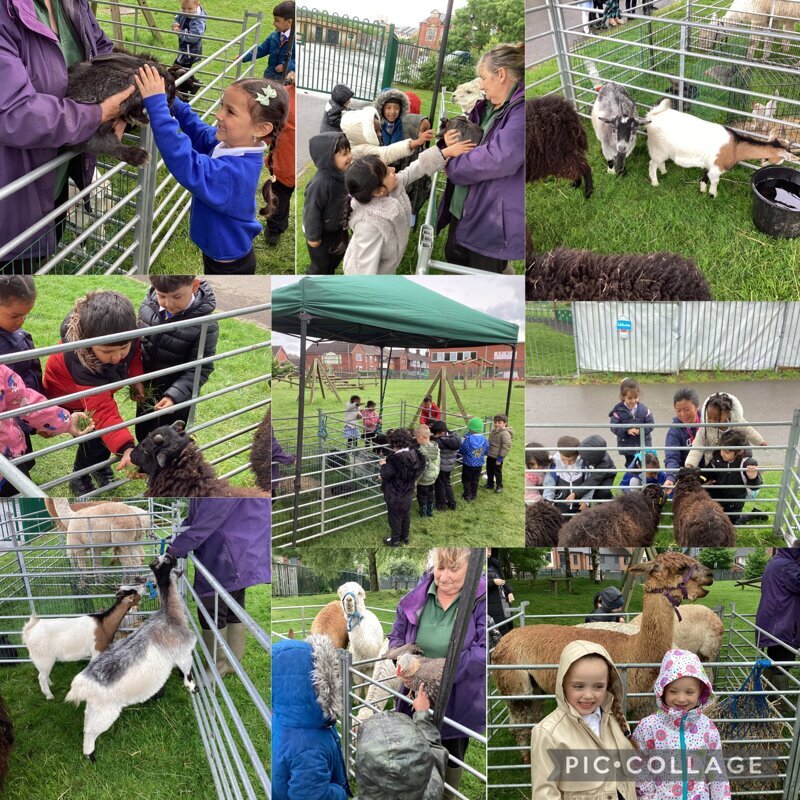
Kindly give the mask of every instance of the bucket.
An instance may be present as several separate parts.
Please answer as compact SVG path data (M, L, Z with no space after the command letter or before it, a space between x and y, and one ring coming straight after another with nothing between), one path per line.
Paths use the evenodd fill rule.
M781 238L794 238L800 236L800 171L782 166L771 165L757 170L750 179L753 195L753 221L758 230L770 236Z

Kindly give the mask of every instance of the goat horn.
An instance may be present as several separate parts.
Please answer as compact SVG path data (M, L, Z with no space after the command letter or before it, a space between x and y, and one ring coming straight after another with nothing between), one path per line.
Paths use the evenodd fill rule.
M160 434L155 434L153 438L154 444L159 445L163 444L163 436Z

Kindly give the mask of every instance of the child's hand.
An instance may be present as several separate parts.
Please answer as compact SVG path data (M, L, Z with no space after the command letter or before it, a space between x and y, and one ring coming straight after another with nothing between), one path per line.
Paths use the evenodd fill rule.
M501 465L503 464L503 459L502 457L498 457L496 460L496 464Z
M466 153L474 149L475 145L472 141L458 141L453 144L443 149L441 154L446 158L454 158Z
M136 86L143 98L165 93L165 85L163 77L149 64L145 64L138 71L134 78Z
M576 496L574 492L571 492L566 498L567 501L574 501L576 498Z
M386 459L384 458L382 459L380 459L378 463L380 464L378 465L385 465L386 463Z
M626 432L630 435L635 436L639 434L639 429L637 428L631 428Z
M430 701L426 692L424 683L422 683L412 704L415 711L425 711L429 710L431 706Z
M747 478L751 480L755 480L758 476L758 470L756 466L747 466L746 471Z
M174 401L170 398L165 396L159 401L155 404L154 409L158 410L171 407L171 406L175 405Z
M276 72L278 72L280 73L284 71L284 66L281 64L280 64L275 67Z
M415 140L412 140L410 145L413 150L431 141L434 137L434 133L431 129L426 131L420 131L419 137Z
M94 423L88 415L83 412L73 412L70 416L69 426L67 431L73 438L92 431L95 429ZM81 427L81 423L86 421L85 426Z
M663 487L667 495L671 495L674 484L674 480L668 479L664 481Z
M117 466L117 472L122 471L128 467L133 465L129 455L132 453L133 448L131 447L123 452L121 459Z
M131 397L138 405L144 402L146 398L146 391L143 383L138 382L131 385L130 390Z
M172 31L175 32L176 32L180 31L180 25L177 23L173 23L172 27Z
M588 508L588 504L584 502L581 502L579 505L579 509L580 511L584 511Z

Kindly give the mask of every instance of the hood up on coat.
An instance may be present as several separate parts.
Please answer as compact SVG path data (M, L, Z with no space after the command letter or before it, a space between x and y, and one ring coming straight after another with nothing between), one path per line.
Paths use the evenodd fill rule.
M624 597L618 588L614 586L609 586L595 596L595 603L599 599L603 610L610 611L623 608L624 604Z
M666 652L662 660L659 675L654 683L654 690L660 709L668 714L680 717L684 713L699 712L709 704L713 691L712 685L697 655L687 650L671 649ZM668 708L664 701L664 691L667 685L683 677L692 677L697 679L701 682L701 686L698 705L688 712Z
M402 120L410 111L410 104L409 99L405 93L396 89L389 88L384 90L378 94L372 104L377 110L380 116L383 117L383 107L388 102L394 102L400 104L400 115L398 119Z
M721 394L725 394L730 398L732 405L730 422L732 423L745 422L742 404L737 397L729 393L718 393ZM701 420L704 422L708 422L707 415L707 408L708 402L713 395L711 395L704 400L701 411ZM724 430L723 428L718 428L714 430L721 432Z
M103 364L94 353L91 348L79 348L71 353L85 369L94 374L108 373L114 369L112 365ZM63 342L76 342L87 338L82 332L80 315L74 308L61 324L61 337ZM123 363L127 363L134 352L133 345L128 357ZM70 353L66 353L64 357L69 357ZM117 346L123 342L115 342ZM118 380L122 378L114 378Z
M354 91L344 84L337 84L331 92L331 100L343 107L354 95Z
M607 442L601 435L591 435L580 442L579 449L579 457L586 463L594 467L598 466L603 460L607 454L606 450L590 450L585 448L607 448Z
M621 677L609 654L602 645L589 641L577 640L566 645L562 651L557 672L555 694L559 708L577 719L581 717L579 711L570 706L565 697L563 686L564 681L571 666L581 658L588 656L598 656L604 659L609 665L609 674L610 678L605 697L601 706L603 713L610 713L615 696L621 706L623 698L623 686Z
M343 177L343 173L337 169L334 162L334 158L338 142L343 134L338 132L326 132L312 136L309 141L309 152L314 163L319 171L329 173L333 173Z
M347 137L352 147L363 145L381 146L374 126L376 120L380 121L377 109L372 106L367 106L360 109L343 112L341 119L341 130Z

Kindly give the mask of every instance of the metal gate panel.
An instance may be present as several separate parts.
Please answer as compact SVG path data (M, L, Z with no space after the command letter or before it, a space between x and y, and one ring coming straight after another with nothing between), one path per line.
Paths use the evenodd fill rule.
M800 368L800 303L796 302L785 303L783 324L777 356L776 368Z

